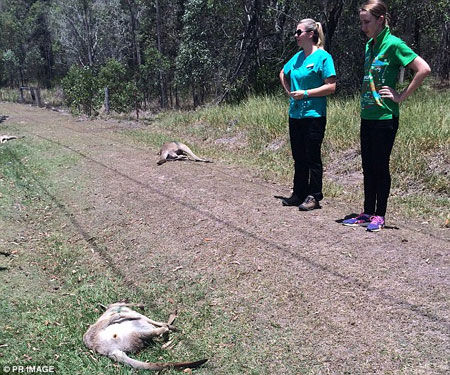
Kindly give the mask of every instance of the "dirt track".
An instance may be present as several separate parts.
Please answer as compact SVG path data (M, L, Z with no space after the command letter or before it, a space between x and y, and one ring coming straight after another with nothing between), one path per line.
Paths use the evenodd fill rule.
M344 227L335 221L357 209L345 207L337 200L325 200L322 209L303 213L294 208L282 207L276 195L289 195L289 187L266 183L235 167L217 162L212 164L177 162L156 166L156 151L136 144L119 133L133 125L99 121L78 121L67 115L40 109L1 103L0 110L28 138L46 142L80 158L80 162L59 177L66 187L54 198L62 208L59 215L69 217L74 232L93 245L95 250L105 247L108 251L99 255L107 258L113 268L130 284L142 289L151 279L149 270L158 268L166 282L178 289L183 280L210 284L210 295L205 297L216 309L231 315L230 326L245 320L250 325L252 334L238 339L250 348L260 346L264 352L259 359L268 374L298 374L313 363L314 374L443 374L449 372L449 230L416 231L411 224L387 222L393 227L374 234L359 228Z

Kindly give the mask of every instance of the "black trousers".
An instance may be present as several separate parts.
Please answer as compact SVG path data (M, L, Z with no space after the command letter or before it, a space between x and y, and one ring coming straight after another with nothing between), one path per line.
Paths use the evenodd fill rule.
M399 124L399 118L395 117L391 120L369 120L361 119L361 132L360 130L362 166L364 177L364 213L371 215L385 216L391 184L391 179L389 166L391 153L395 139Z
M323 169L321 157L321 145L324 137L326 125L326 117L319 117L317 118L307 118L299 119L289 118L289 130L291 146L295 169L294 174L293 189L293 193L297 195L300 200L304 200L308 195L312 195L318 201L323 200L322 187L322 183Z

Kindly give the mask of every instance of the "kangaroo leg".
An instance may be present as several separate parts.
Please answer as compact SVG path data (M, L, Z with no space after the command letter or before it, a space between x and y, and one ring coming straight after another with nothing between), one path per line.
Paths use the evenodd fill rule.
M169 151L168 160L176 161L174 160L183 160L187 158L185 155L181 154L176 151L171 151L170 153Z
M194 154L190 148L184 144L180 143L179 142L178 146L181 151L189 157L196 161L206 162L210 162L205 159L203 159Z
M165 326L166 327L153 328L155 327L149 328L149 330L144 331L140 331L139 334L140 337L145 340L162 335L170 330L169 327Z
M152 320L147 317L146 316L132 310L131 311L118 313L118 315L112 318L109 324L116 324L122 322L126 320L140 320L150 325L148 329L153 331L158 330L154 327L159 327L162 329L158 331L153 335L159 335L166 332L170 330L177 331L177 329L170 324L165 322L160 322ZM173 322L174 319L170 319L169 321Z

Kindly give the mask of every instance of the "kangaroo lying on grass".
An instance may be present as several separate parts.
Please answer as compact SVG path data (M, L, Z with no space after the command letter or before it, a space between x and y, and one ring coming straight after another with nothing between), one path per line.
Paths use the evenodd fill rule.
M176 331L172 324L175 319L175 315L171 315L167 323L157 322L150 320L145 316L129 308L129 306L138 306L142 308L142 305L122 303L115 303L108 306L106 310L97 321L97 322L91 325L83 337L83 341L88 348L100 354L107 356L116 361L124 363L138 369L145 369L158 371L167 368L195 368L205 363L207 359L191 362L178 362L156 363L144 362L128 357L126 353L131 352L135 353L144 348L149 341L154 337L162 335L170 331Z
M160 165L168 161L182 160L190 158L195 161L204 162L208 163L212 161L200 158L193 153L189 147L184 144L180 142L168 142L163 145L158 153L161 156L157 164Z
M19 137L15 136L4 135L0 136L0 143L4 143L10 140L21 138L23 138L23 136Z

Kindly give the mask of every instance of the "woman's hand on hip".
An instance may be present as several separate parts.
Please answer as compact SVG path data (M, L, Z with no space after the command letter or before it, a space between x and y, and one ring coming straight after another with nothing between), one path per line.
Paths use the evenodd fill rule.
M382 98L386 98L390 99L395 102L398 103L402 102L403 100L400 93L399 93L395 90L392 88L388 86L382 86L382 87L379 91L379 93Z

